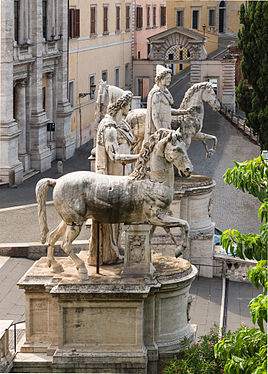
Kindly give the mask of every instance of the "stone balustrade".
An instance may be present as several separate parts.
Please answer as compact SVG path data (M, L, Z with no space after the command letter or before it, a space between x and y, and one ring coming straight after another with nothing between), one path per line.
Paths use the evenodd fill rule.
M226 270L226 276L229 280L233 281L242 282L249 282L248 276L248 272L250 268L256 265L257 261L249 260L243 260L237 257L233 257L223 254L214 254L214 276L221 276L222 272Z

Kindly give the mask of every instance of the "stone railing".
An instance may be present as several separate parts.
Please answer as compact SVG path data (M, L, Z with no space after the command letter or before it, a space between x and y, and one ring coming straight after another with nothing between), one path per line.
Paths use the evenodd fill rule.
M240 115L229 108L227 106L223 105L221 111L228 120L236 127L241 131L252 141L256 144L259 144L257 136L254 135L252 129L245 125L245 119Z
M11 352L9 346L9 329L11 326L13 322L12 320L0 320L0 372L8 372L11 370L13 362L14 353Z
M251 267L256 265L257 261L247 260L243 260L237 257L232 257L227 255L215 253L213 257L214 259L214 276L222 276L222 274L225 270L226 278L232 281L243 282L249 282L247 274Z

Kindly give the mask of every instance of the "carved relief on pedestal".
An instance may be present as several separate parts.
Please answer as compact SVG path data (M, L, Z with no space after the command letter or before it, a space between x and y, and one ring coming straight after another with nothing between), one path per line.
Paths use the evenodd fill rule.
M145 247L146 235L130 235L128 236L129 242L128 240L129 246L129 259L131 263L140 263L145 261Z

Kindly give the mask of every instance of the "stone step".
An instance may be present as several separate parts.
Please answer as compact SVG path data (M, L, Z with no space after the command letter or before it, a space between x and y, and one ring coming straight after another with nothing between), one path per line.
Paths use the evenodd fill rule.
M23 181L24 181L30 178L39 173L40 173L40 171L33 169L29 169L23 173Z
M9 183L8 182L4 182L0 180L0 188L5 188L9 186Z

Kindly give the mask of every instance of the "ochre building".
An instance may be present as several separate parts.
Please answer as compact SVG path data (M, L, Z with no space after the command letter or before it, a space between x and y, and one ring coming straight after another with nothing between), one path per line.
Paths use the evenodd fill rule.
M72 130L75 135L75 142L77 147L89 140L93 135L96 101L98 84L101 79L112 85L127 89L131 86L132 66L132 36L133 8L132 1L107 1L69 0L69 6L69 99L73 109L72 122Z

